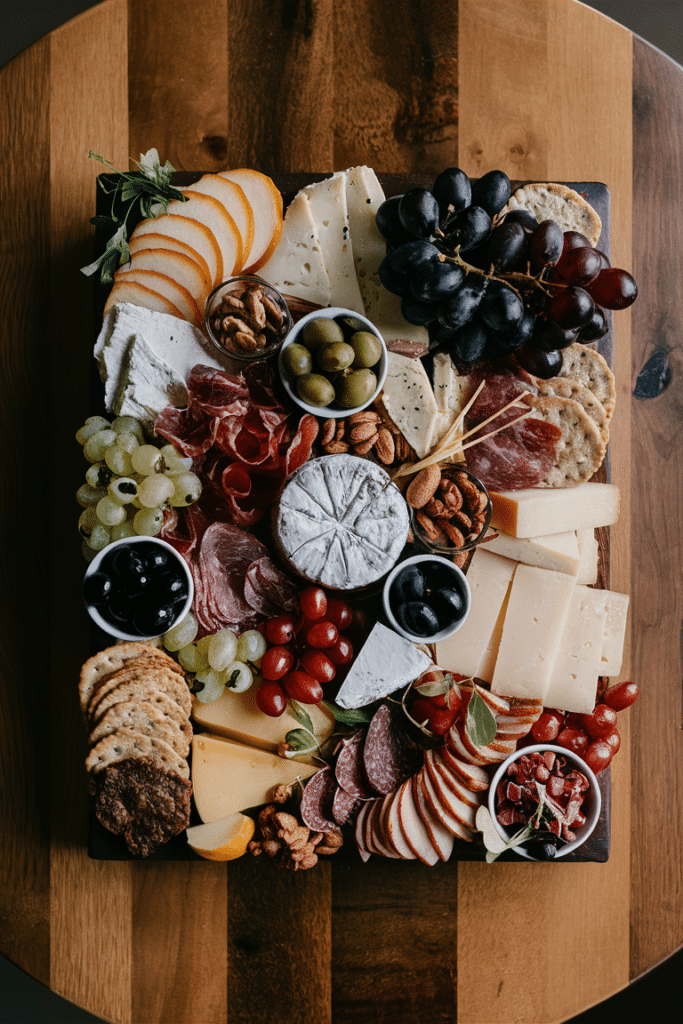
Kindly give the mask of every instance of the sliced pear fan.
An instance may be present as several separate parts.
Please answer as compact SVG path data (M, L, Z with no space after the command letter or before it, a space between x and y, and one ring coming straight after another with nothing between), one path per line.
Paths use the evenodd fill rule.
M253 245L255 228L253 211L242 188L234 182L215 174L205 174L200 180L184 189L184 193L197 193L211 196L221 203L232 218L242 239L241 266L245 266Z
M254 237L252 247L243 270L244 273L256 273L267 261L277 246L282 233L283 219L283 203L281 194L271 179L262 173L249 169L243 168L219 172L219 176L235 183L242 189L253 212L254 220Z
M179 310L182 318L200 327L203 320L196 303L188 290L166 275L152 270L132 269L127 272L116 277L115 286L123 281L131 280L148 288L165 298Z
M201 274L203 283L207 293L213 286L213 276L205 259L198 252L185 242L170 236L151 232L130 239L129 246L131 255L144 250L164 249L180 253L193 261L197 266ZM171 223L180 219L181 218L172 218Z
M165 214L156 218L144 220L137 224L131 236L131 251L135 242L138 246L146 235L159 234L170 239L175 239L189 246L206 261L211 279L210 283L214 286L222 281L222 261L221 250L211 229L197 220L186 216Z
M104 308L104 316L113 304L127 302L153 311L160 312L182 319L187 319L177 306L167 298L151 288L139 283L128 275L124 275L115 282L110 292Z
M197 263L186 255L168 249L160 248L158 249L145 249L131 254L131 260L119 268L115 275L115 280L136 270L147 270L156 272L167 276L189 292L199 312L203 316L208 291L205 279Z

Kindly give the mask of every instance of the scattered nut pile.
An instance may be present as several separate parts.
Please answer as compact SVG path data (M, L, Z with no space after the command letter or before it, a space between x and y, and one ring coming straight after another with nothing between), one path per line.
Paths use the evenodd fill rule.
M285 312L266 292L263 286L251 283L240 294L236 292L224 294L215 310L211 314L210 323L215 338L228 352L249 353L261 351L278 340L285 320Z
M386 466L416 460L415 452L397 427L385 420L378 412L371 410L363 410L344 419L329 418L323 422L320 437L320 442L326 454L339 454L351 451L358 456L367 456L373 453L379 462Z
M334 854L343 844L343 837L341 831L327 832L312 832L292 814L283 810L276 804L269 804L260 811L257 821L257 833L260 838L249 843L249 851L256 856L264 853L274 859L278 866L296 871L313 867L317 864L319 856Z
M406 492L406 500L409 506L415 510L415 519L431 542L440 546L462 548L478 540L486 528L491 499L482 485L477 483L470 474L460 469L442 471L438 464L433 464L420 471L410 484Z

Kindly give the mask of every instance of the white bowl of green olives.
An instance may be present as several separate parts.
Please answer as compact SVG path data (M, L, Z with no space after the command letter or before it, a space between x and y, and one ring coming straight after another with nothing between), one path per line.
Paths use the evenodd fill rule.
M388 365L386 346L377 328L365 317L353 311L339 307L329 307L309 313L299 321L287 336L279 353L279 370L285 389L294 402L310 414L332 418L342 418L366 408L377 398L385 381Z

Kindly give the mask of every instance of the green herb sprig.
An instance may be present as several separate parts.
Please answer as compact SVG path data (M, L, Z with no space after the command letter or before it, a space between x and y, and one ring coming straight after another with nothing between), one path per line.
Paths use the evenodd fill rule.
M93 263L80 269L87 277L99 273L102 284L112 284L117 267L131 259L128 241L128 221L132 211L136 210L144 218L153 218L167 212L169 202L173 200L188 201L182 192L170 185L170 176L175 170L168 160L162 167L157 150L153 148L141 156L140 161L134 161L140 171L122 172L103 157L89 150L88 157L97 161L120 176L114 184L101 175L97 178L99 187L107 194L112 196L110 216L97 215L89 220L95 227L113 232L106 243L104 252ZM117 206L124 206L123 214L117 210Z

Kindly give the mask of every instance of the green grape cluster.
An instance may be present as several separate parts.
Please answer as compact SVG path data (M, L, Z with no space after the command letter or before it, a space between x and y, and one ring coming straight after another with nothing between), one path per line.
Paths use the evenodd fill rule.
M249 630L238 637L228 628L196 641L197 621L191 612L186 617L163 636L163 644L167 651L175 653L181 666L194 676L195 681L204 685L195 694L200 703L209 703L218 699L227 687L234 692L238 693L249 689L254 679L252 666L258 667L267 647L266 640L258 630Z
M191 471L192 459L184 456L170 443L160 447L146 442L141 422L130 416L119 417L110 422L102 416L91 416L76 433L76 439L83 447L83 453L90 465L75 497L83 509L77 526L83 539L83 554L90 562L98 552L114 541L138 535L157 536L162 529L165 507L185 507L197 501L201 493L201 480Z

